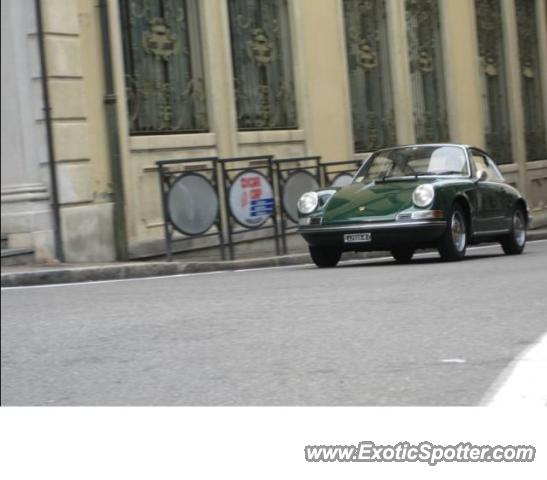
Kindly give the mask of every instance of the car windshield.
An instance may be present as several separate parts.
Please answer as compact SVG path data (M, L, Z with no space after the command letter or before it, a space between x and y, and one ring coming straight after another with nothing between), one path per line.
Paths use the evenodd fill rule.
M355 176L355 182L366 183L373 181L386 181L390 179L426 176L452 175L465 176L469 175L468 165L464 149L456 146L448 146L429 145L425 146L411 146L379 151L366 161Z

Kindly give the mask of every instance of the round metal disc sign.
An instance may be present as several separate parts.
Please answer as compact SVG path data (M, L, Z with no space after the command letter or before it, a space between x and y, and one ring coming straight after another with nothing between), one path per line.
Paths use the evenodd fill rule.
M297 203L299 199L304 193L318 189L319 185L315 177L310 172L304 171L298 171L289 176L289 177L286 181L283 190L283 206L285 211L291 220L296 223L298 222L298 216Z
M274 206L273 189L267 178L260 172L252 170L246 170L235 177L229 191L229 204L231 212L236 221L243 226L250 228L255 228L259 227L272 215Z
M343 187L348 185L351 184L353 177L351 174L345 173L343 173L336 176L331 185L333 187Z
M173 184L168 192L167 207L169 217L174 226L181 232L188 235L198 235L204 233L212 227L217 219L219 207L218 197L212 185L204 176L194 173L181 175Z

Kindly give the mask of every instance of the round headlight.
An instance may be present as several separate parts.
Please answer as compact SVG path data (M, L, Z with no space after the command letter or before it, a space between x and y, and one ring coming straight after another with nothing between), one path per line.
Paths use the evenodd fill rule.
M314 211L318 204L318 197L317 193L313 192L307 192L302 195L298 201L297 206L299 212L303 214L308 214Z
M430 184L425 184L417 186L414 191L412 197L413 202L416 206L421 207L425 207L431 204L433 200L434 196L434 187Z

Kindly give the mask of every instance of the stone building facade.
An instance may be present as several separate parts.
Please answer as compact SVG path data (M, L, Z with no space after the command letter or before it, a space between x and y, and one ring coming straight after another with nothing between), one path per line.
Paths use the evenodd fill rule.
M473 144L491 151L507 179L527 196L537 225L547 224L547 17L545 0L2 0L2 233L11 247L32 248L38 261L58 257L70 262L105 261L162 254L163 225L155 160L271 154L281 157L321 154L323 162L366 158L370 151L386 145L441 141ZM57 192L52 200L52 168ZM45 93L40 79L46 75Z

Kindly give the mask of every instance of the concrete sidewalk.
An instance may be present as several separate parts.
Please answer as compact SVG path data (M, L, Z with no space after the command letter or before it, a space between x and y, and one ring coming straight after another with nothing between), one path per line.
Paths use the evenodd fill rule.
M312 260L307 252L286 255L274 256L265 256L228 261L219 260L207 261L180 260L171 262L163 261L147 261L120 262L104 264L63 264L51 266L43 265L8 266L2 267L1 280L1 287L9 287L97 281L164 276L170 275L246 269L309 264ZM369 252L357 254L344 254L344 259L377 258L386 255L386 252ZM527 234L527 241L547 239L547 227L535 230L530 230Z

